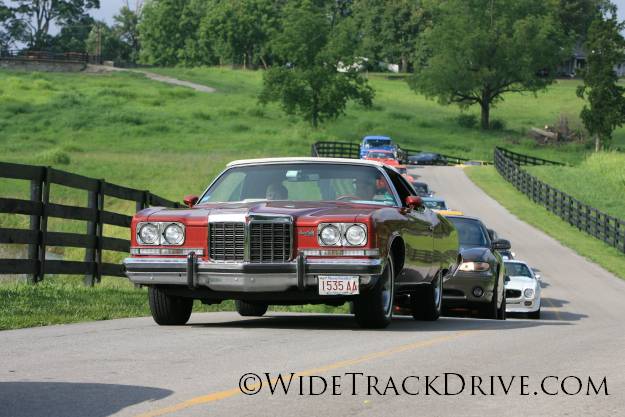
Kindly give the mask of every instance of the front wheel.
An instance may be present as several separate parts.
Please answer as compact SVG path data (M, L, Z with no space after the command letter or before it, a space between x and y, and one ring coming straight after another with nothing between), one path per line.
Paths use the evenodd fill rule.
M268 308L268 304L260 303L252 303L240 300L235 300L235 306L237 311L241 316L246 317L259 317L263 316L266 312Z
M161 288L150 286L148 290L149 307L153 318L156 323L160 325L182 325L186 324L190 317L194 300L191 298L178 297L169 295Z
M528 318L533 319L540 319L541 315L541 310L539 306L539 309L533 312L531 312L527 313Z
M413 316L415 320L430 321L435 321L441 316L442 304L442 281L443 283L442 271L439 271L435 279L431 284L423 285L410 295L410 304Z
M386 328L390 323L392 318L394 295L394 277L393 260L389 255L387 266L384 271L373 288L367 292L359 295L354 299L353 304L355 318L359 326L365 328Z

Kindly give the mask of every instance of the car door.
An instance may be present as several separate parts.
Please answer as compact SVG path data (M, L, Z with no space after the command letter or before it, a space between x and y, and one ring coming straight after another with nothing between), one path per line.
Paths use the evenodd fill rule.
M403 238L405 245L405 253L404 268L401 274L395 279L399 287L409 287L414 284L432 281L433 252L434 248L433 237L434 224L432 216L436 218L432 211L424 207L410 210L405 205L406 196L417 194L402 176L393 170L387 169L388 174L402 202L402 206L398 211L401 217L397 225L397 229Z

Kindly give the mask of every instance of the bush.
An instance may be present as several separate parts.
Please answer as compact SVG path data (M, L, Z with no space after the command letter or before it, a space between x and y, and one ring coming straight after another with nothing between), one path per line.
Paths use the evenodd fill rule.
M68 165L70 164L71 160L67 153L60 149L50 149L40 153L37 158L39 162L45 164Z
M493 130L504 130L506 126L505 121L504 121L500 119L492 119L490 122L490 128Z
M477 116L472 114L461 114L457 116L456 120L459 126L466 128L473 128L478 125L476 124L478 123Z

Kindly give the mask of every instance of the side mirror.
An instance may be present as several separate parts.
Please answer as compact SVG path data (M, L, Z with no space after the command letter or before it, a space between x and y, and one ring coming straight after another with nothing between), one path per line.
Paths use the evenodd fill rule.
M537 280L541 280L541 275L539 274L535 274L536 281Z
M510 277L509 275L505 275L504 279L504 283L506 283L510 282Z
M406 197L405 203L408 208L415 209L422 207L423 207L423 202L420 196L412 196L412 195Z
M194 195L189 195L184 197L183 201L186 206L190 207L194 206L197 202L199 198L198 196Z
M510 250L511 248L511 244L508 240L504 239L498 239L492 242L492 249L495 250L499 251L504 250Z

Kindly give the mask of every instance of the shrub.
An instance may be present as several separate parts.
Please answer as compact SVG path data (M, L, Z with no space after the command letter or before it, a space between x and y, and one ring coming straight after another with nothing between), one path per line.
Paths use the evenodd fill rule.
M463 114L465 113L458 115L456 119L458 125L465 128L473 128L477 125L478 119L477 121L477 116L473 114Z
M46 164L69 165L71 160L68 154L60 149L50 149L40 153L38 159L42 163Z

